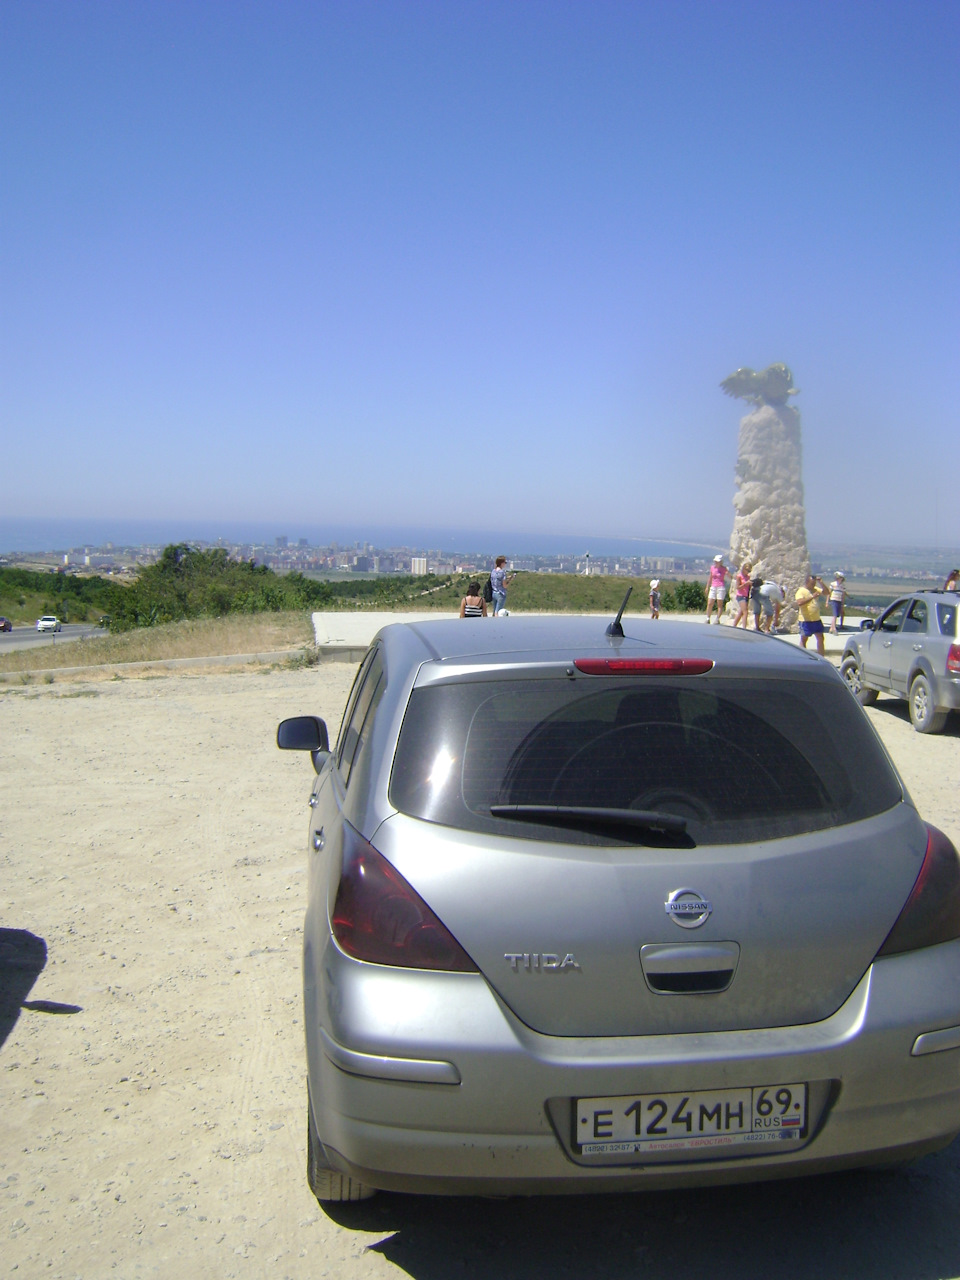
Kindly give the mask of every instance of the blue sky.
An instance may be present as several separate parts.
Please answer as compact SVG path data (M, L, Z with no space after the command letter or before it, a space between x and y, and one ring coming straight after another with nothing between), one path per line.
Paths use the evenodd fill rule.
M957 396L960 306L960 4L949 2L520 2L211 3L7 0L0 12L0 502L4 515L275 521L280 532L301 523L487 527L594 535L726 540L730 530L740 403L724 398L717 384L737 366L788 362L800 390L809 539L960 547Z

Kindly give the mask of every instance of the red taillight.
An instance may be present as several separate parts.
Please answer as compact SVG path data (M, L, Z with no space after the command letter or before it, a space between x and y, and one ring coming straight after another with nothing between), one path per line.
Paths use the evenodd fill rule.
M951 644L947 654L946 669L948 673L955 674L960 674L960 644Z
M342 949L356 959L380 964L414 968L477 972L477 967L449 931L400 874L377 850L349 826L345 824L342 873L333 913L333 934Z
M713 668L715 662L705 659L671 658L609 658L603 659L581 658L575 660L574 664L579 671L592 675L653 674L671 674L694 675L704 674Z
M927 947L960 937L960 860L952 843L942 832L926 823L928 832L927 848L921 868L909 897L877 956L882 957Z

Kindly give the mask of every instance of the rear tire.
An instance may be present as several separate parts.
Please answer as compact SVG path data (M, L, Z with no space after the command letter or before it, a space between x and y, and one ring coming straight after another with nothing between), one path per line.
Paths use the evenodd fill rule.
M943 729L947 718L947 711L937 710L932 688L926 676L918 674L911 684L908 702L910 718L915 730L921 733L938 733Z
M323 1148L315 1129L311 1105L308 1092L307 1148L307 1179L309 1187L319 1202L348 1202L366 1200L376 1195L377 1190L331 1168L324 1155Z
M879 691L863 686L859 661L852 655L844 659L840 668L840 672L848 688L862 706L873 705L877 700Z

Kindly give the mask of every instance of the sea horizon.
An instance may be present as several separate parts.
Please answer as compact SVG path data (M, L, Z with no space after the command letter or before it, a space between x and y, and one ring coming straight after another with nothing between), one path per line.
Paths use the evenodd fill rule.
M539 532L457 527L447 525L361 524L163 518L141 519L76 517L0 517L0 555L70 553L88 548L157 546L175 543L215 545L219 543L273 547L278 537L286 537L293 547L303 537L309 546L400 548L450 553L519 556L636 556L686 559L705 558L728 551L729 537L630 537L586 534L579 532ZM933 562L960 560L960 548L894 542L817 539L809 542L811 555L877 552L887 559L894 553L912 562L926 554Z
M0 518L0 554L65 553L85 548L154 546L173 543L236 544L275 546L277 537L286 537L293 547L303 537L309 546L329 546L335 543L343 547L368 544L380 548L398 547L466 553L479 552L512 556L539 555L656 556L686 558L716 554L727 546L724 540L598 536L579 533L521 532L498 529L468 529L449 526L381 525L225 520L86 518L29 518Z

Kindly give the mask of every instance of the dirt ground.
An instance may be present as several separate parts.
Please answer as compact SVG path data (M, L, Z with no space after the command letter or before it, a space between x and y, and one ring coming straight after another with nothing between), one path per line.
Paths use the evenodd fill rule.
M414 1277L418 1280L589 1277L913 1277L922 1280L960 1276L960 1143L900 1174L864 1173L708 1192L500 1201L383 1196L359 1205L320 1210L304 1181L305 1092L300 997L300 959L310 765L299 753L277 752L275 725L284 715L312 710L337 727L354 668L332 662L313 669L170 674L147 678L10 687L0 690L0 866L3 871L0 957L6 996L0 1018L0 1274L31 1277ZM884 701L869 712L923 814L960 843L960 723L937 738L916 735L899 705Z

